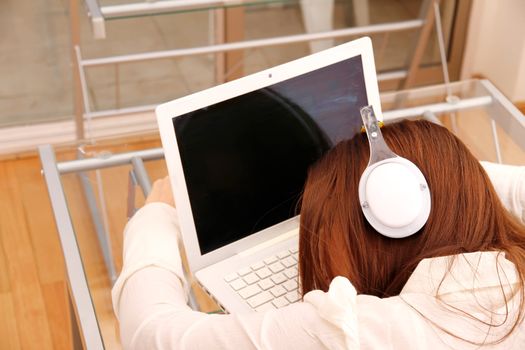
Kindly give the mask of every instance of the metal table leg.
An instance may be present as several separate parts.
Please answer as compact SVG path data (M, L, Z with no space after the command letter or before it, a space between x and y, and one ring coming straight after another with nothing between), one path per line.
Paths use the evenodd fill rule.
M79 249L73 227L59 173L56 163L54 151L50 145L39 146L39 152L44 175L48 190L54 214L64 258L67 273L70 296L73 307L80 330L80 334L84 347L88 349L104 349L103 343L88 285ZM80 342L75 341L76 345Z

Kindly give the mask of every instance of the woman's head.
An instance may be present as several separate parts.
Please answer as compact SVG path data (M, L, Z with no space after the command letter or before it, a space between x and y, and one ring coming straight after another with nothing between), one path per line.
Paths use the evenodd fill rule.
M403 239L394 239L385 237L376 232L365 219L361 211L358 194L358 182L369 160L369 148L366 134L360 134L350 140L342 142L330 151L310 169L303 196L301 207L300 248L300 275L304 294L313 289L327 290L332 279L339 275L347 277L360 293L386 297L399 294L411 274L422 259L476 251L501 250L519 266L522 278L525 260L523 228L510 217L502 206L484 170L461 141L444 128L426 121L404 121L386 126L382 130L385 141L394 152L416 164L427 179L432 198L432 207L428 221L418 233Z

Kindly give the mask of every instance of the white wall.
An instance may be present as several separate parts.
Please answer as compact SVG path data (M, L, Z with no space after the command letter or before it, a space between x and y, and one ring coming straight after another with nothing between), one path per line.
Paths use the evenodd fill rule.
M520 69L517 75L515 97L516 95L515 101L525 102L525 45L523 45L521 55L521 62ZM525 18L523 21L523 27L525 27Z
M473 0L465 53L461 76L462 79L467 79L473 75L480 74L488 78L513 102L525 102L525 0Z

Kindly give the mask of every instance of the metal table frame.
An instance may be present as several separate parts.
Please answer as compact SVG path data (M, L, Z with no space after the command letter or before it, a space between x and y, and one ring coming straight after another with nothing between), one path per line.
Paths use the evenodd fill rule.
M280 36L280 37L226 43L222 42L199 47L174 49L105 57L91 58L83 58L80 42L80 28L77 10L78 0L70 0L72 48L75 106L75 124L78 141L90 136L84 131L84 123L92 119L133 114L153 111L156 105L148 105L93 111L91 109L88 83L85 71L91 67L113 65L117 70L119 65L134 62L208 54L223 54L238 50L282 45L328 39L377 34L383 34L386 42L389 33L403 31L417 31L413 42L408 50L407 69L401 69L378 74L378 81L404 81L404 89L413 85L434 24L433 3L439 4L442 0L423 0L417 19L367 25L333 30L322 32ZM213 8L217 9L244 5L258 2L251 0L146 0L137 3L101 6L97 0L83 0L86 9L91 21L94 38L105 38L105 21L114 18L124 18L130 16L151 15L181 11ZM119 77L116 73L116 95L118 96ZM224 72L219 72L216 83L222 83L218 77L222 77ZM382 55L384 48L380 50Z
M145 195L151 190L150 180L144 167L144 161L163 159L163 148L157 148L125 153L114 154L104 158L96 158L80 159L63 162L57 162L52 145L44 145L39 147L39 153L54 215L65 262L69 289L69 297L75 313L72 317L73 323L73 333L75 340L75 347L93 349L103 349L104 345L99 329L78 245L61 178L63 174L76 173L82 175L85 171L132 164L132 175L141 187ZM497 124L505 130L511 139L525 151L525 118L514 105L507 100L489 81L484 80L480 82L490 95L471 98L467 98L454 102L446 102L389 111L383 113L385 123L404 118L417 117L422 115L431 120L436 121L435 115L476 107L488 106L495 109L492 124L492 134L498 161L501 162L501 157L496 129ZM99 210L96 205L93 193L88 182L84 181L84 188L89 207L94 221L110 279L114 281L116 274L109 248L109 243L106 239L107 235L100 223ZM502 120L504 113L512 115L510 120ZM382 97L390 98L392 94L387 94Z
M139 179L142 189L148 193L151 187L147 174L143 165L143 161L159 159L163 158L163 152L161 148L113 155L105 159L96 158L80 159L67 162L57 162L54 151L51 145L44 145L39 147L39 151L43 172L48 190L65 262L69 289L69 297L76 317L72 317L73 334L82 339L74 339L75 348L82 348L82 343L86 349L104 349L103 342L98 325L94 308L73 225L60 175L71 173L78 173L84 180L86 171L110 167L132 164L134 176ZM107 235L101 222L98 208L89 182L82 180L83 186L104 258L110 279L114 282L116 274L107 239ZM79 333L76 328L80 329Z

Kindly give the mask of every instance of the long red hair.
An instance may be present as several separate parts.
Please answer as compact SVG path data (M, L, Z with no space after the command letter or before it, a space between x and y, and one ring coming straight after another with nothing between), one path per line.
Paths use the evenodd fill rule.
M426 121L405 121L386 126L382 130L386 142L395 153L410 160L420 168L428 182L432 198L432 207L428 221L418 233L403 239L393 239L382 236L369 225L361 211L358 196L358 182L369 160L369 148L366 134L360 134L350 140L339 143L310 168L302 199L299 252L299 272L303 294L314 289L328 290L329 284L335 276L346 276L359 293L385 297L398 295L421 259L480 251L502 251L516 266L522 283L525 275L525 228L503 208L484 169L461 141L445 128ZM523 288L521 288L521 308L523 313Z

